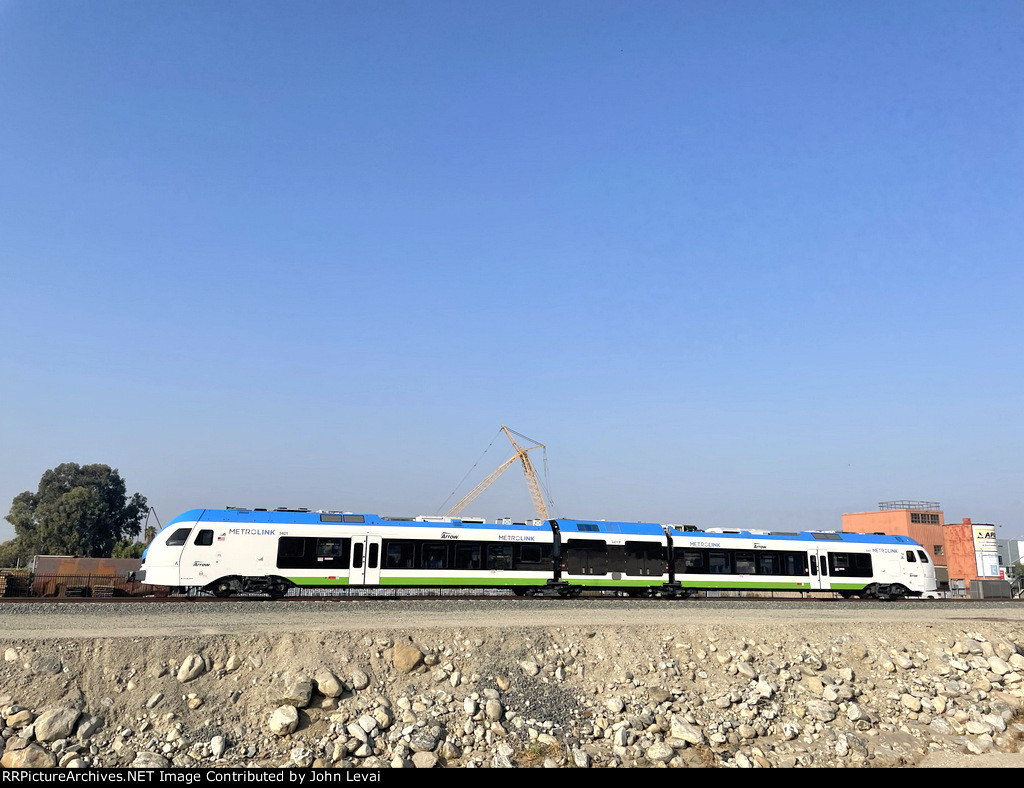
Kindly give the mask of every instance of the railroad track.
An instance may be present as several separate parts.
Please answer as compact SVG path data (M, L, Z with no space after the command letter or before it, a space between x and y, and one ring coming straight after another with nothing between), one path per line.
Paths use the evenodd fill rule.
M7 604L30 606L43 604L56 605L153 604L186 604L203 603L230 604L244 602L278 602L288 604L307 602L410 601L451 601L524 600L558 602L593 599L614 602L644 601L669 605L698 601L704 603L767 602L802 604L827 603L862 603L868 601L886 604L881 600L844 599L838 595L776 596L769 595L707 596L696 594L687 598L657 597L633 597L613 594L585 593L577 597L543 596L518 597L511 593L491 593L441 594L427 592L392 594L354 592L346 594L303 594L272 599L258 594L221 597L210 595L187 595L128 597L0 597L0 605ZM980 600L965 598L954 599L922 600L903 599L898 601L912 601L921 606L935 606L981 602L1018 602L1022 600Z

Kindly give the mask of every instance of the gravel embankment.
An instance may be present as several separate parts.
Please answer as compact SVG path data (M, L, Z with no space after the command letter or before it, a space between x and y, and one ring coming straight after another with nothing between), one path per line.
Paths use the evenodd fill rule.
M1024 607L1016 603L867 603L721 600L647 601L498 599L480 602L379 600L272 602L0 604L0 717L3 721L1 755L4 766L247 766L478 767L509 766L585 767L1022 766L1020 709L1024 699Z

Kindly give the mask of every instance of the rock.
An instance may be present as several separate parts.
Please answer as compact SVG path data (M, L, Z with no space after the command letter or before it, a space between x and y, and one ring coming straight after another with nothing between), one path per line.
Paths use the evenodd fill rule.
M177 680L182 683L187 683L196 679L205 673L207 669L206 663L203 657L198 654L191 654L182 663L177 672Z
M504 713L503 705L497 699L488 699L485 704L485 714L488 720L495 722L500 721Z
M341 696L345 688L343 683L332 671L324 669L316 673L314 678L319 692L326 697L331 698L336 698Z
M520 667L524 674L528 676L535 676L539 674L540 668L534 660L531 659L525 660L520 663Z
M35 719L35 715L28 709L22 709L5 718L6 725L11 728L20 728L29 725Z
M140 769L161 769L171 767L172 763L165 757L157 753L149 751L144 751L137 754L131 764L131 768Z
M829 703L825 701L815 700L811 700L806 703L807 714L813 719L823 722L829 722L836 718L836 709Z
M36 720L34 725L35 737L39 742L50 742L70 737L81 714L78 709L58 708L43 713Z
M102 729L104 722L100 717L88 715L83 715L78 722L76 732L76 738L82 742L86 741Z
M675 755L675 751L666 742L656 742L646 749L644 754L647 759L655 763L668 763Z
M439 762L438 756L435 753L427 751L420 751L414 753L411 760L415 768L433 768L437 766Z
M223 736L217 735L212 738L210 742L210 747L211 755L216 759L220 759L226 750L227 743Z
M57 758L37 744L33 743L22 749L16 750L6 750L0 760L3 767L11 769L42 768L53 768L57 766Z
M270 729L275 735L282 736L290 734L295 731L298 725L299 718L297 709L292 705L283 705L276 709L271 716L268 725Z
M302 768L306 768L310 767L315 759L315 753L311 750L305 747L300 746L293 749L290 753L290 757L295 766Z
M425 729L420 729L413 733L410 739L409 746L414 752L426 752L433 751L436 747L438 743L437 737L429 731Z
M352 688L358 691L365 689L370 685L370 679L367 673L359 669L357 669L352 672L351 678Z
M411 673L419 667L423 662L424 656L422 652L410 643L400 642L396 642L393 649L393 660L395 668L403 673Z
M34 658L30 664L30 670L34 673L51 673L55 674L63 672L63 665L60 659L51 654L43 654Z
M669 734L670 738L682 740L692 745L700 745L705 743L705 738L702 731L679 716L672 715Z
M304 708L309 705L313 690L312 679L303 673L299 672L286 671L275 680L268 691L268 701L275 705L287 705L300 708Z
M577 768L589 768L592 762L590 754L584 750L576 748L572 750L571 754L573 765Z

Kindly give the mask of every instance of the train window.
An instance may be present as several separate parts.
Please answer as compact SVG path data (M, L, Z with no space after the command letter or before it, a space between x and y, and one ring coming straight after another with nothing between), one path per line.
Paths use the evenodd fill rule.
M301 557L304 553L304 539L299 537L283 537L279 539L278 557L290 557L288 558Z
M481 546L476 544L458 544L455 549L455 564L453 568L463 570L478 570L482 568L481 557Z
M487 570L504 570L511 569L512 565L512 545L503 545L489 544L487 547Z
M312 561L306 566L325 568L348 568L351 549L351 538L320 538L316 540L315 554Z
M317 559L334 558L341 556L343 545L341 539L317 539L316 546L316 555Z
M354 515L346 514L342 516L342 521L346 523L364 523L366 518L362 515Z
M357 542L354 546L352 564L352 568L362 568L363 564L364 550L365 546L363 542Z
M755 574L755 562L753 552L739 551L734 553L734 571L738 574Z
M781 556L776 552L759 552L757 555L757 574L766 575L777 575L782 574L781 569Z
M708 555L708 572L712 574L729 574L731 569L729 552L711 550Z
M927 555L924 551L918 550L917 553L922 563L930 563Z
M411 569L414 565L415 543L410 541L389 541L386 543L385 568L398 568L402 569L407 568Z
M914 554L914 550L906 550L906 560L909 562L916 562L917 560Z
M210 546L213 542L213 529L202 529L198 533L194 542L195 545L204 546Z
M370 543L367 564L367 568L374 569L378 567L378 562L380 546L376 543Z
M438 570L447 568L447 551L448 545L444 543L433 543L427 542L422 545L420 567L424 569L433 569Z
M832 573L835 576L862 577L872 577L872 563L870 554L852 553L831 553Z
M786 551L781 554L783 563L783 570L782 574L789 576L802 576L808 574L807 556L804 552L790 551Z
M684 573L705 573L705 551L694 549L681 550L682 555L676 558L676 571Z
M320 514L320 522L327 522L338 523L343 522L342 515L336 514Z
M168 546L181 546L185 544L188 536L192 529L190 528L180 528L175 530L171 536L167 540L165 544Z
M281 537L278 541L277 568L304 568L309 566L309 561L306 557L306 539L301 537Z
M552 560L552 545L548 544L532 545L515 545L513 553L513 569L550 569Z

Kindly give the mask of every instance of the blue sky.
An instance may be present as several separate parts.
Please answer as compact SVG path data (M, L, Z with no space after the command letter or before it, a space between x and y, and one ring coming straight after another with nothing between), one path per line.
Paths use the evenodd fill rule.
M436 513L476 460L480 463L461 493L512 454L498 428L503 423L546 444L552 509L562 516L695 523L706 527L839 528L841 515L897 498L940 501L948 519L998 523L1006 536L1024 534L1022 319L1024 182L1023 6L1018 2L292 2L47 2L0 0L0 507L61 461L109 463L164 521L194 506L298 506L403 515ZM513 468L465 513L528 518L533 510L521 473Z

